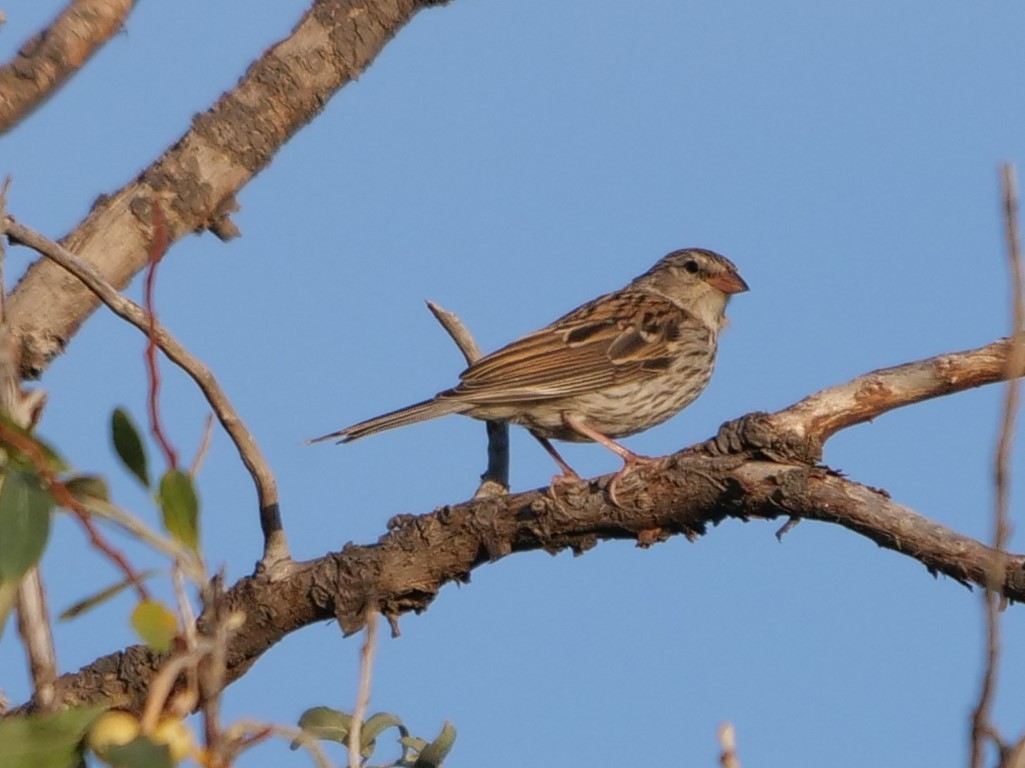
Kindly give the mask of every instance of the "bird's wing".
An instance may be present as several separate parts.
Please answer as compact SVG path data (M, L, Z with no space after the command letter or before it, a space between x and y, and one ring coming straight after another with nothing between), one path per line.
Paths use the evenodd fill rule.
M580 307L546 327L522 338L480 359L461 374L461 384L442 394L473 404L498 404L512 400L553 399L604 388L637 382L659 375L692 343L704 354L710 343L711 331L690 314L667 299L640 291L623 291L602 297Z

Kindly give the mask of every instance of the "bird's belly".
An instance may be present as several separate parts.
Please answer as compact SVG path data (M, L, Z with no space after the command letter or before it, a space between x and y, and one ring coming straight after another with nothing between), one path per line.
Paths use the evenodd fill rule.
M524 426L548 438L576 442L591 442L566 424L565 415L570 414L584 419L592 428L613 439L635 434L666 421L696 399L707 385L712 372L710 365L707 371L694 371L685 377L672 376L667 380L653 379L640 385L635 383L575 395L568 398L521 403L514 408L489 408L489 415L473 413L474 416L507 421Z

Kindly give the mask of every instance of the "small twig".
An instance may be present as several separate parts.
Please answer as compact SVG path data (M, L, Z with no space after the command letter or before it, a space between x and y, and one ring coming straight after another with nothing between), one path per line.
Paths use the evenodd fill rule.
M172 559L185 570L189 578L198 586L206 582L206 575L201 562L193 552L170 537L161 534L148 526L137 517L104 500L88 498L78 500L90 515L108 520L139 540Z
M1000 589L1005 577L1002 558L993 556L987 577L987 587L983 594L986 634L985 667L978 700L972 716L971 749L971 768L982 768L987 737L992 730L990 715L997 685L1001 652L1000 631ZM1007 164L1002 167L1002 185L1008 258L1013 299L1012 342L1007 361L1007 374L1020 370L1025 361L1025 293L1018 224L1018 198L1016 177L1013 165ZM1010 462L1014 443L1016 418L1019 407L1020 379L1009 377L1005 393L1001 427L994 458L994 474L995 494L992 548L1003 552L1009 537Z
M33 684L33 699L41 711L49 711L55 703L55 683L57 676L57 659L45 590L39 568L36 564L22 576L18 586L15 600L18 631L27 655ZM12 179L8 175L0 186L0 357L0 413L26 429L35 421L34 409L29 403L33 395L22 392L18 378L18 352L6 323L5 300L6 296L4 230L7 193Z
M50 618L44 589L38 566L34 566L24 574L18 586L17 601L17 627L28 657L33 684L33 700L41 711L49 711L55 703L55 693L54 684L57 678L57 663Z
M203 591L203 615L214 621L213 642L209 653L199 666L199 691L201 695L204 727L204 736L208 753L211 757L210 768L231 765L231 759L226 753L226 743L220 725L220 707L226 664L226 648L232 631L231 618L227 615L223 589L225 576L223 568Z
M197 642L195 648L173 656L165 662L153 679L148 689L144 708L140 717L140 729L145 734L152 733L156 726L179 677L186 670L194 668L209 651L213 642L210 638L200 637Z
M213 414L208 414L205 420L204 427L200 443L195 456L189 468L189 475L195 478L199 471L211 445L214 419Z
M736 743L735 730L732 724L727 722L720 725L718 731L718 738L720 746L720 756L719 761L723 768L741 768L741 764L736 752Z
M276 481L255 440L241 419L211 371L186 350L169 332L155 321L150 329L150 319L145 310L116 291L94 268L51 240L20 224L8 216L5 224L9 238L34 250L53 261L76 277L113 312L152 338L169 360L179 366L196 382L223 427L235 445L243 462L255 484L260 507L261 523L264 536L264 564L289 560L287 542L281 525Z
M363 722L369 705L373 661L376 648L376 640L378 617L378 613L372 610L368 614L366 621L365 639L361 650L361 657L358 694L352 717L351 726L348 736L348 762L349 768L360 768L362 760L361 751L361 734Z
M149 254L149 263L144 282L144 304L147 317L147 340L144 357L145 358L148 387L148 395L147 400L151 431L164 456L169 470L176 470L178 465L177 452L166 435L159 413L159 393L161 382L157 357L158 346L155 337L157 324L155 302L155 290L157 267L166 250L168 238L164 221L157 201L153 199L151 207L154 237Z
M308 750L318 768L332 768L332 764L318 741L307 732L300 728L250 720L239 720L232 724L228 731L230 736L239 742L238 753L263 741L267 735L274 735L293 742Z
M486 426L488 438L488 458L487 469L481 477L482 482L474 496L476 498L509 493L509 447L508 424L498 421L487 421ZM457 315L444 309L429 299L426 304L434 316L453 340L462 353L469 366L482 357L481 351L472 335Z
M430 300L426 300L426 304L434 316L450 336L462 353L468 365L472 364L482 357L482 353L474 338L458 316Z
M179 562L175 562L172 567L172 582L179 614L182 620L183 632L187 647L190 651L196 647L198 637L195 612L185 588L184 573L184 567Z

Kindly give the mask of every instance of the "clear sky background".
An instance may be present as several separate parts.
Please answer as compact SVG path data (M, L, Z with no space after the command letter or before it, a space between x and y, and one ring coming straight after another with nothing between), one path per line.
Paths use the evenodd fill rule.
M460 0L420 14L239 196L242 237L226 245L207 234L177 244L159 270L158 305L164 323L217 373L277 471L287 535L299 559L377 539L394 513L422 513L471 496L484 465L484 429L454 416L339 447L301 445L302 440L429 396L455 383L462 357L423 306L428 297L461 315L485 349L493 349L636 276L669 250L691 245L716 249L736 262L752 290L733 301L716 375L704 396L673 421L627 441L638 452L660 455L711 436L723 421L753 410L771 410L875 368L984 344L1008 332L1010 312L997 169L1004 160L1025 164L1025 5L1009 2L704 2L573 0ZM648 550L607 542L582 557L523 554L477 569L470 585L445 587L427 614L402 618L402 638L381 641L371 708L397 712L416 733L431 736L449 719L460 732L449 766L717 765L716 725L733 721L746 766L965 765L969 722L982 668L981 596L838 527L804 522L778 544L778 522L727 522L693 544L680 537ZM56 238L77 225L97 195L117 190L180 136L267 46L287 35L307 2L140 2L125 30L41 110L0 141L0 173L13 175L8 209L23 222ZM977 537L990 536L992 462L1002 391L992 387L900 410L831 439L825 461L941 523ZM110 476L116 500L153 520L156 511L115 462L106 433L110 411L120 404L144 420L143 338L100 310L43 377L51 398L40 430L78 469ZM327 623L289 636L225 693L226 717L254 716L291 723L310 705L352 706L360 645ZM225 435L218 433L200 478L206 552L233 580L250 572L261 546L253 488ZM55 611L118 577L62 518L43 566ZM127 596L57 630L59 661L67 671L132 642ZM1006 654L995 719L1011 738L1025 726L1025 613L1016 606L1004 618ZM190 381L166 364L164 408L172 437L186 456L195 450L207 408ZM63 5L53 0L7 0L0 41L2 61ZM555 467L525 432L513 430L513 490L546 485ZM20 650L9 632L0 648L0 686L15 703L28 693ZM574 445L564 455L588 477L617 469L618 459L598 446ZM245 756L243 767L309 764L277 742ZM32 254L12 248L9 270L17 275ZM125 541L140 568L153 560Z

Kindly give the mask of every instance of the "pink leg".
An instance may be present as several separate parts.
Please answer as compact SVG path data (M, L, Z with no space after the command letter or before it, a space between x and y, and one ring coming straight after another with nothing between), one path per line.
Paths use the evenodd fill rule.
M560 455L548 439L538 433L531 430L532 435L550 455L560 468L564 477L571 479L580 480L579 476Z
M550 486L550 495L556 499L555 492L557 485L569 483L579 483L583 482L582 478L575 472L561 456L547 438L531 430L531 434L541 445L557 464L563 473L553 477Z
M584 420L577 416L570 414L564 414L563 419L568 426L581 435L590 439L604 446L615 453L623 459L624 465L608 484L607 491L610 500L617 507L621 506L615 494L616 487L621 479L629 472L644 464L654 461L655 459L635 453L589 426Z

